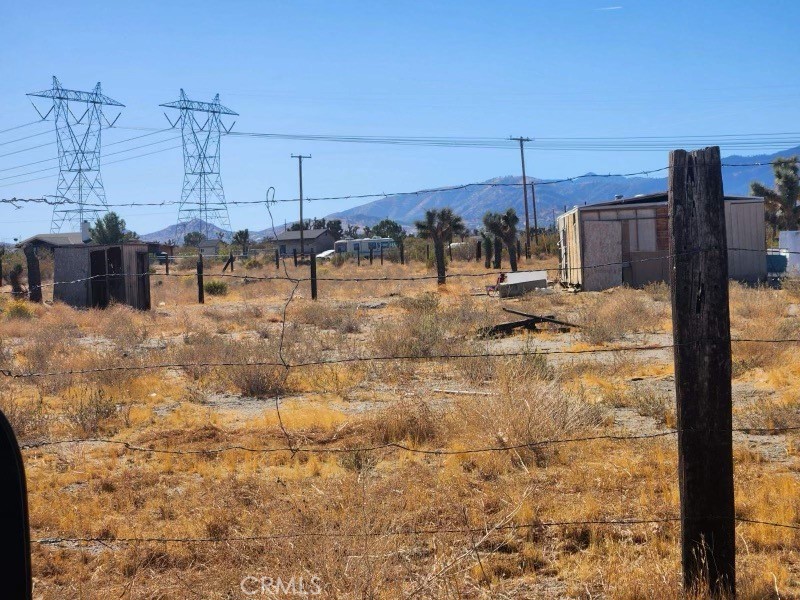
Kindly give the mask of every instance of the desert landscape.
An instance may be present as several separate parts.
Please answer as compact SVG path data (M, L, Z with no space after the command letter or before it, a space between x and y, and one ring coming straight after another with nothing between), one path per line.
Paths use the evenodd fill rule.
M312 597L333 598L533 598L610 599L673 598L680 585L679 511L671 321L668 285L577 293L552 288L505 300L485 292L497 277L476 262L454 261L442 287L427 263L357 265L352 260L318 266L319 299L311 301L307 265L275 265L256 257L237 264L235 276L221 274L221 262L206 264L206 282L219 282L201 306L191 257L165 275L163 264L151 276L152 312L121 306L80 311L48 300L45 272L45 304L30 304L0 293L0 405L19 437L26 465L33 546L34 597L43 599ZM739 599L800 598L800 342L800 284L787 279L781 289L730 284L732 338L796 341L733 343L734 441ZM514 319L503 308L554 317L577 327L546 325L500 337L481 336L483 328ZM523 262L523 269L555 269L553 257Z

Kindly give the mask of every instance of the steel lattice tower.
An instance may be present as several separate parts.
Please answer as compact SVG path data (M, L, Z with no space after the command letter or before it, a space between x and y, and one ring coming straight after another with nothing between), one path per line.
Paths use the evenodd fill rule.
M187 224L195 218L201 219L204 224L202 233L209 239L211 225L215 224L226 232L230 232L230 221L220 174L220 140L222 132L229 133L235 123L226 129L222 122L222 115L235 116L239 114L220 104L218 93L211 103L189 100L182 88L179 101L162 104L163 107L179 109L181 115L174 123L167 118L173 128L180 124L183 139L184 173L183 187L179 209L177 235L180 240L187 232ZM206 113L205 121L201 124L196 117L197 113Z
M76 91L63 88L54 75L52 89L26 95L33 97L49 98L54 103L44 116L36 109L44 120L53 112L54 117L58 148L59 170L57 189L57 198L65 203L54 207L50 232L59 232L66 222L76 230L80 230L81 223L85 220L92 222L107 210L105 193L100 172L101 132L104 120L107 127L111 127L116 121L108 122L103 113L103 106L123 107L124 105L102 94L99 81L92 92ZM82 105L79 118L72 110L71 105Z

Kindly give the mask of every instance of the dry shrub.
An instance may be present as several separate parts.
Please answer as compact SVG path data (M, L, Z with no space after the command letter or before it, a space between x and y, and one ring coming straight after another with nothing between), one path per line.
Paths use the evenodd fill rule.
M763 429L775 429L800 427L800 400L795 398L780 400L761 400L750 405L747 410L737 414L737 427L756 430Z
M654 419L659 426L666 427L673 427L677 424L676 409L676 405L671 396L651 386L640 386L628 395L630 399L632 408L640 415Z
M792 277L790 278L786 278L781 281L781 287L791 299L796 300L794 301L800 300L800 278Z
M11 395L1 394L0 399L0 408L10 423L17 437L22 441L46 433L47 429L47 417L45 413L43 398L39 394L36 400L18 400Z
M228 345L227 360L234 363L275 362L275 365L250 365L225 367L220 374L240 393L246 396L258 398L265 398L279 395L287 391L287 372L286 368L278 364L277 353L272 343L247 341Z
M417 296L401 298L398 303L400 307L410 312L422 312L426 313L435 312L438 310L440 303L440 299L438 293L429 292L425 292Z
M27 320L33 318L34 312L31 306L26 302L22 300L15 300L6 304L3 312L5 317L8 319L20 319Z
M321 329L328 329L335 330L341 333L356 333L362 330L358 316L357 305L350 303L332 304L311 301L302 303L294 309L292 318L300 323L312 325Z
M427 402L402 400L395 403L371 417L365 422L370 431L370 438L376 443L384 444L393 443L409 443L414 446L430 443L437 439L440 432L441 418L431 407Z
M759 339L795 339L800 337L800 318L788 316L786 299L780 291L765 287L748 287L733 281L730 287L731 324L734 338L758 340ZM777 348L775 344L759 342L734 342L733 347L733 373L736 378L753 369L778 366L794 360L796 350L783 345Z
M643 287L644 292L654 301L663 302L670 302L670 286L668 282L658 281L647 284Z
M602 414L600 408L585 403L569 395L554 381L537 380L537 385L521 385L511 393L501 392L494 396L461 399L453 413L449 415L448 429L461 430L457 435L459 442L468 447L532 445L514 451L516 459L526 465L545 463L554 451L554 446L536 446L537 442L568 437L602 423Z
M384 322L376 326L370 346L374 348L379 356L390 356L394 357L407 356L434 356L445 352L448 344L444 338L445 328L442 318L435 312L412 312L405 314L389 323Z
M312 391L333 394L346 399L353 388L363 381L364 377L363 369L355 364L334 364L330 365L320 365L306 369L293 371L290 376L292 382L298 381L303 383Z
M600 293L598 301L580 309L580 316L581 334L584 340L591 344L602 344L621 339L627 334L637 332L655 332L659 330L661 320L664 316L661 311L643 292L624 287L616 289L609 293Z
M111 419L117 413L117 408L113 398L107 397L102 390L92 390L84 389L80 390L72 389L65 398L66 406L64 410L64 414L68 422L72 424L83 436L92 436L107 428Z

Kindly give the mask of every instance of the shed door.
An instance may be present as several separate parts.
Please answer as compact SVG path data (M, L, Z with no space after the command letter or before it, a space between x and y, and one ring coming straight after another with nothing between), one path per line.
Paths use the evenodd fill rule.
M136 259L137 298L136 307L141 310L149 310L151 307L150 292L149 269L149 258L147 252L136 252Z
M106 259L104 250L90 251L90 264L91 306L95 307L104 308L108 306L109 300L108 287L106 279L107 272L106 269Z
M583 289L589 291L596 291L622 285L622 223L618 221L583 221Z

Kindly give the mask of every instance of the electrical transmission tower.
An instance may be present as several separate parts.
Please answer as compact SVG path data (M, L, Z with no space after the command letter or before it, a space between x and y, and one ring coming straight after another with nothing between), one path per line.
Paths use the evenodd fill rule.
M178 109L181 113L174 123L166 116L173 129L180 124L183 139L184 173L183 187L179 209L177 235L179 240L189 231L187 227L192 220L199 219L203 221L202 232L208 240L212 224L216 225L226 232L230 232L230 221L220 175L220 144L221 132L229 133L235 122L227 129L222 123L222 115L235 116L239 114L220 104L218 93L211 103L189 100L181 88L179 101L162 104L163 107ZM196 118L197 113L205 113L205 120Z
M79 230L84 220L92 222L98 218L102 212L107 212L105 193L100 172L101 130L104 126L111 127L119 117L110 122L103 115L103 106L123 107L124 105L102 94L99 81L92 92L64 89L54 75L52 89L28 94L28 96L52 99L53 105L43 116L34 103L34 107L44 121L53 112L54 117L58 148L59 170L56 198L64 203L54 206L50 232L59 232L65 224L72 226L73 230ZM85 105L75 112L71 108L76 105Z

